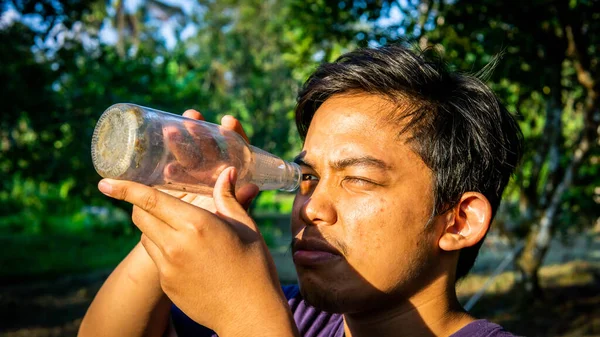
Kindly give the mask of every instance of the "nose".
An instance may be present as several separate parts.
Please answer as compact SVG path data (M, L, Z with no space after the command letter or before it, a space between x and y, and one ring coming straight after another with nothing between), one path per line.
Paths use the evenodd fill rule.
M332 191L328 191L322 180L309 195L301 196L305 199L300 210L300 216L305 223L309 225L319 226L324 225L334 225L337 221L337 213L334 204Z

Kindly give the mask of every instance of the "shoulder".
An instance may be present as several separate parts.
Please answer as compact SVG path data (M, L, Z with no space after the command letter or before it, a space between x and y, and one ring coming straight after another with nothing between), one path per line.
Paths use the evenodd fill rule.
M451 335L451 337L511 337L516 336L505 330L499 325L483 319L482 319L471 322L464 327L458 331Z

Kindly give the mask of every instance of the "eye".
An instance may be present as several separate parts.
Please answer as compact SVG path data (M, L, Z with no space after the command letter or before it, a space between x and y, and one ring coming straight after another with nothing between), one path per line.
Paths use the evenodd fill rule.
M300 195L306 195L311 193L316 187L319 182L319 178L315 175L313 174L303 173L301 177L301 182L299 190Z
M368 179L357 177L346 177L343 181L351 184L355 186L364 187L374 187L380 185Z
M317 181L318 179L319 178L312 174L302 174L302 181Z

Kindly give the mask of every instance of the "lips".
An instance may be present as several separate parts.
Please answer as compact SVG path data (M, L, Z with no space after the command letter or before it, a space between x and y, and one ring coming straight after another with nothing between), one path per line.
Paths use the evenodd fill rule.
M314 266L334 262L341 259L341 253L335 248L326 242L321 240L301 239L303 240L294 240L293 247L293 260L296 265L307 266Z

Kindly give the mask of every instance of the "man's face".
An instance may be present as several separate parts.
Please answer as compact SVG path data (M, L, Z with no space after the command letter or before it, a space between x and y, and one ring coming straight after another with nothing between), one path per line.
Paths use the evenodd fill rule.
M393 107L389 102L377 96L365 94L333 96L323 103L317 111L310 125L302 153L297 160L302 166L303 180L295 199L292 217L292 232L294 236L294 259L303 296L312 304L328 311L350 313L375 308L390 300L405 298L422 286L436 262L435 256L440 233L439 226L426 226L433 209L432 172L397 134L401 127L384 121Z

